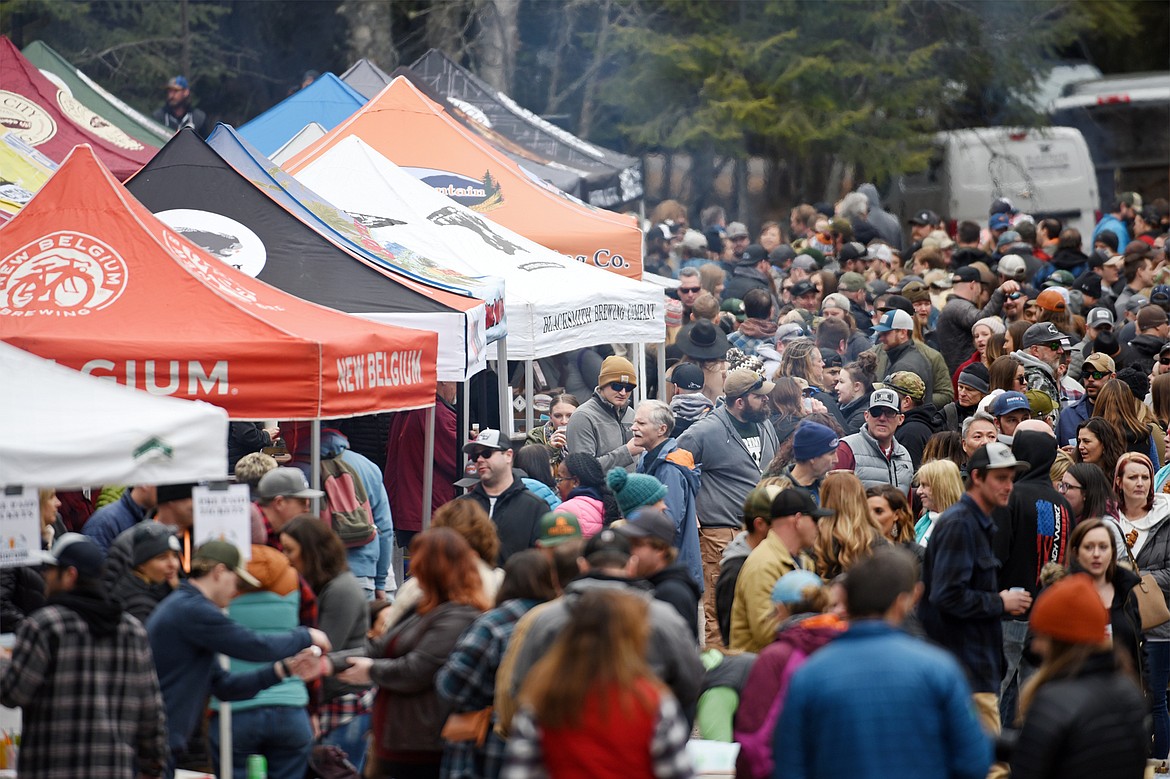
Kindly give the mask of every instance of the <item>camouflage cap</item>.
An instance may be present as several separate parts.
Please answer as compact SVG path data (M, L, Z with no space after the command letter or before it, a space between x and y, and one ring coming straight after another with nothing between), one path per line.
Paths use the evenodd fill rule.
M898 371L885 378L882 387L892 389L917 401L921 401L925 397L926 387L921 377L909 371Z

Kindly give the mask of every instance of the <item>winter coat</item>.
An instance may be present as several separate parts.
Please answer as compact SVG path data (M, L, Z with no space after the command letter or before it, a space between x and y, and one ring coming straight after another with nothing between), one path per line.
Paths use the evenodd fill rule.
M867 216L867 221L875 229L882 239L900 252L903 244L902 228L898 218L881 207L880 196L875 186L869 182L859 186L857 191L866 196L869 204Z
M771 294L771 289L767 278L753 266L745 266L739 265L728 275L725 286L721 296L723 301L734 298L742 300L745 294L752 289L761 289Z
M840 407L841 414L845 417L845 424L843 430L845 435L851 435L857 433L865 424L865 413L868 409L869 401L869 395L864 395Z
M795 557L774 533L769 532L757 547L752 550L742 568L736 584L731 614L729 647L733 650L759 652L773 640L778 623L771 597L772 589L781 576L798 568L813 569L812 563L801 554Z
M1088 269L1088 256L1078 249L1072 248L1062 248L1057 250L1053 257L1048 263L1044 263L1038 271L1033 276L1032 286L1037 289L1042 289L1044 282L1054 273L1059 270L1069 271L1075 279Z
M984 317L997 315L1001 312L1004 298L1003 291L997 288L992 294L988 304L980 310L973 302L954 294L948 299L940 314L937 330L938 340L947 368L946 374L948 378L960 364L965 361L974 350L974 342L971 329L975 322Z
M522 479L522 471L512 469L513 480L511 485L495 498L494 507L481 482L476 483L469 492L457 500L475 500L488 513L496 527L500 542L498 563L502 566L512 554L535 546L540 534L540 518L549 510L546 502L526 488Z
M272 439L259 423L251 422L230 422L228 434L228 470L232 471L240 459L248 454L258 452L264 448L272 445Z
M1135 558L1140 574L1152 573L1170 603L1170 498L1161 494L1156 494L1153 508L1149 512L1162 518L1149 532L1149 536L1144 542ZM1145 632L1147 639L1153 640L1170 641L1170 622Z
M1048 395L1057 409L1061 408L1061 391L1052 369L1048 364L1040 360L1024 350L1017 350L1011 355L1025 367L1026 390L1039 390Z
M719 575L715 590L715 605L718 624L722 641L725 646L730 646L730 635L731 615L737 582L744 564L752 550L747 541L747 533L744 531L737 534L725 548L721 559Z
M559 497L549 486L538 480L525 476L522 480L526 488L534 494L546 502L550 510L555 510L561 505L561 501Z
M596 388L593 395L580 405L569 421L566 431L567 442L566 451L570 453L580 452L594 456L599 460L604 473L615 467L622 467L629 471L633 471L634 461L625 444L632 438L630 427L635 413L628 407L620 412L600 395Z
M992 514L996 527L993 543L994 553L1000 564L998 583L1000 590L1022 586L1034 597L1039 593L1041 569L1048 563L1065 564L1068 540L1075 522L1067 500L1052 485L1050 470L1056 458L1057 443L1051 435L1035 431L1024 431L1013 436L1012 450L1017 460L1028 463L1028 470L1016 479L1007 506L995 510ZM1015 619L1026 620L1028 615L1021 615Z
M1144 374L1148 375L1152 372L1154 364L1158 361L1160 352L1166 341L1155 335L1139 334L1130 341L1129 347L1133 355L1131 359L1126 363L1126 367L1139 367Z
M893 451L888 459L882 451L878 443L869 432L867 427L863 426L858 433L842 439L838 449L839 455L839 468L842 464L840 457L841 447L848 449L853 459L853 470L865 487L889 484L908 494L914 471L913 462L907 449L894 438Z
M571 492L569 498L561 503L558 509L573 513L578 519L583 537L590 538L598 533L604 527L605 521L604 505L601 499L595 497L585 492L586 488L579 488Z
M925 397L933 397L933 384L932 369L928 361L915 347L915 341L911 340L890 350L885 350L880 347L874 347L885 353L886 361L879 361L879 379L904 371L912 373L922 378L926 386Z
M677 562L645 578L654 589L654 597L672 606L687 623L696 641L699 635L698 616L698 605L701 592L692 575L684 565Z
M1012 754L1011 775L1014 779L1098 779L1102 777L1140 777L1144 774L1149 735L1145 720L1148 706L1136 685L1118 669L1111 653L1101 652L1090 657L1073 677L1055 678L1039 688L1026 715Z
M387 454L383 481L390 500L395 527L400 530L417 532L423 530L422 505L423 473L427 465L424 455L426 409L395 413L391 421L386 446ZM438 398L435 405L434 436L434 476L432 484L432 511L456 497L454 483L459 477L457 459L458 438L455 408Z
M655 451L645 452L639 458L638 472L656 477L667 489L665 500L668 514L675 523L676 531L673 545L679 551L678 560L690 574L701 595L704 588L696 512L696 498L700 484L700 473L690 452L679 449L676 438L668 438Z
M763 470L775 455L779 443L772 425L766 422L757 425L760 434L761 454L758 463L749 452L733 423L728 409L724 405L698 421L677 440L677 447L692 453L695 463L701 468L700 487L696 499L697 516L701 528L721 527L738 529L742 527L742 505L748 494L757 484Z
M153 611L162 600L173 592L173 588L166 582L154 584L143 579L132 570L127 570L119 579L112 593L113 599L122 605L123 610L145 623Z
M936 407L929 403L924 405L912 408L904 412L904 419L895 432L895 439L905 447L910 456L915 472L920 467L924 449L929 440L935 433L944 429L945 421Z
M481 613L473 606L445 601L424 615L413 612L367 647L369 657L375 658L370 671L371 678L378 687L371 729L376 753L383 756L396 752L442 752L443 744L440 733L452 707L436 693L434 679L464 631Z
M811 654L838 636L846 626L833 615L817 614L799 614L791 617L780 626L774 641L761 651L748 676L735 717L735 740L742 745L737 762L736 774L739 779L771 779L773 766L772 734L783 706L783 699L792 676ZM761 736L766 740L767 749L759 749Z
M926 360L930 367L930 382L923 375L924 381L928 384L931 400L938 409L955 399L954 388L950 378L953 372L950 370L941 352L920 341L912 339L913 346ZM880 379L895 371L890 370L888 357L885 351L879 347L875 347L874 351L877 357L876 375Z

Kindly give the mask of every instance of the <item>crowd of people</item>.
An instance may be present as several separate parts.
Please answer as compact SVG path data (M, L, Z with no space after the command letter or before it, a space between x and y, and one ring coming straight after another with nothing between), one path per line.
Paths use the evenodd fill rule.
M171 776L177 766L219 765L221 703L231 702L231 764L242 779L253 755L264 755L269 777L356 775L399 778L690 777L692 738L738 742L738 777L1135 777L1169 770L1170 586L1170 267L1164 254L1170 203L1121 194L1091 236L995 199L985 224L947 222L928 210L901 220L883 209L871 185L830 204L801 205L755 234L712 206L692 230L679 203L660 203L647 234L646 268L679 281L666 295L665 376L640 376L621 344L576 361L587 387L545 395L540 425L516 440L495 428L459 433L453 384L437 386L434 461L425 462L422 410L322 432L322 491L309 488L310 439L305 425L232 423L231 467L252 492L250 560L222 541L191 548L191 485L133 485L103 490L97 510L76 495L42 491L43 567L2 570L4 627L17 635L0 677L0 703L23 707L21 773L45 778ZM422 517L422 471L433 467L432 516ZM640 383L661 385L663 400L632 401ZM394 577L394 548L405 554L405 580Z

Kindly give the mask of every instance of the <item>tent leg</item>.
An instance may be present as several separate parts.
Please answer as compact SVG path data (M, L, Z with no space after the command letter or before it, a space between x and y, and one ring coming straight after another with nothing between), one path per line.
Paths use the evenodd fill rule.
M319 417L312 421L311 428L311 473L310 484L313 489L320 490L320 458L321 436L321 422ZM320 513L321 505L319 498L312 498L311 511L315 515Z
M657 361L658 377L657 395L659 400L666 401L666 386L667 382L666 377L666 345L664 341L658 345L656 363Z
M637 385L636 392L637 402L640 403L646 399L646 384L647 380L646 365L646 355L645 342L637 342L636 347L637 370L640 378Z
M514 433L514 427L513 410L511 404L511 389L509 383L506 337L497 341L497 377L499 392L500 416L500 425L501 431L510 436Z
M457 429L456 446L456 462L460 462L460 472L465 474L468 461L468 456L463 451L463 445L467 440L467 436L470 429L469 416L469 394L471 387L469 379L463 383L461 404L462 408L462 427Z
M534 381L533 360L528 358L525 362L525 398L526 402L525 415L525 434L533 430L534 420Z
M427 409L425 424L425 443L424 454L426 465L424 471L422 497L422 527L424 531L429 528L433 508L432 503L432 494L434 474L435 417L436 409L434 404Z
M219 775L224 777L233 776L233 749L231 704L226 701L221 701L219 711L220 770ZM230 671L230 660L226 655L220 654L217 659L221 667L226 671Z

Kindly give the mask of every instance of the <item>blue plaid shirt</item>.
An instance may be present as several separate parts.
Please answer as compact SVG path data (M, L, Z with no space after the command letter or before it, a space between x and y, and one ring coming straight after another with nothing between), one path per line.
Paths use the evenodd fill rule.
M435 683L438 695L452 705L454 712L473 712L493 705L496 674L516 624L538 602L530 599L511 599L482 615L466 629L446 663L437 674ZM472 742L445 742L440 775L444 779L473 779L496 775L503 759L504 742L492 733L481 750ZM495 720L493 715L492 728L494 732Z
M919 606L919 615L926 633L931 639L952 652L966 670L973 692L998 692L1004 671L1003 663L1001 619L1004 609L998 586L998 562L992 546L992 537L996 531L995 522L967 494L939 517L927 547L923 569L924 594Z

